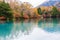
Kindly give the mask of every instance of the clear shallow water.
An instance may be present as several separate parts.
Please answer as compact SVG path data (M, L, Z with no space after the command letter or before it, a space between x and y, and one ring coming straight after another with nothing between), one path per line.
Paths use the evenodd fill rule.
M60 19L56 18L54 19L48 18L50 19L29 19L31 20L28 19L15 21L14 22L12 21L0 21L0 40L60 40Z

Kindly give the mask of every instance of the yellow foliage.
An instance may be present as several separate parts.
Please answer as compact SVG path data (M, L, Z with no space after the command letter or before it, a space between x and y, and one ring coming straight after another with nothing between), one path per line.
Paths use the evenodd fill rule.
M35 12L38 17L39 15L37 9L38 8L33 8L34 14Z
M42 6L40 7L42 11L45 10L45 11L49 11L54 7L50 6L46 7L48 6Z

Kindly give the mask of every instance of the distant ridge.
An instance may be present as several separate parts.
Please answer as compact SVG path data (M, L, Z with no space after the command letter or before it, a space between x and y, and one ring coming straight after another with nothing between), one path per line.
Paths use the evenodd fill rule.
M42 4L37 6L37 8L41 7L42 6L56 6L56 7L59 6L60 8L60 1L58 0L54 1L47 1L43 3ZM57 4L58 4L59 5L57 5Z

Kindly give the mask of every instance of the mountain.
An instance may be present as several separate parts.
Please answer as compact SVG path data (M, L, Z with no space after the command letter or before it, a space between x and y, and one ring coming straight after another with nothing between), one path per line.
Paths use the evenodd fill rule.
M42 4L37 6L38 8L42 6L57 6L60 5L60 1L47 1L43 3ZM59 5L57 5L57 4L58 4ZM60 6L59 6L59 7L60 7Z

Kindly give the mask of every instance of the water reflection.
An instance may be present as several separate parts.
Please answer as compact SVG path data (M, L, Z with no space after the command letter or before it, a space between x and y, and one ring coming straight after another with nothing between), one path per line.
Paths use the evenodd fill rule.
M13 27L11 26L13 26L13 22L9 21L0 20L0 37L5 37L9 35L10 35L11 31Z
M43 28L43 30L50 32L60 32L60 19L55 19L57 18L53 19L48 19L40 20L38 24L39 27L42 28Z
M51 40L59 40L60 35L59 37L60 33L60 19L58 18L50 19L52 18L45 19L47 18L43 19L26 19L22 20L10 21L4 21L0 20L0 40L48 40L48 39ZM45 39L43 39L43 38L44 38Z

